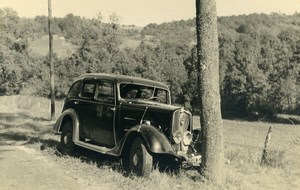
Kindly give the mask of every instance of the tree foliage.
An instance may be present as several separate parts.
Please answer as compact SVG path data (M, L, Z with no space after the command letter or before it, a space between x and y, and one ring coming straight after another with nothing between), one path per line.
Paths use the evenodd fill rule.
M99 13L96 19L88 19L69 14L62 18L53 18L53 33L64 38L75 47L73 53L67 57L55 58L56 80L56 95L61 98L66 94L69 86L75 77L88 72L100 72L130 75L153 79L167 83L171 88L173 95L173 102L182 103L183 97L187 97L191 102L193 107L197 109L197 81L195 44L196 40L195 27L195 19L176 21L160 24L152 23L141 29L133 26L122 26L119 22L119 17L115 14L111 15L109 23L103 23L103 16ZM299 113L300 103L300 13L288 16L274 13L269 15L263 14L256 14L218 18L219 55L220 71L220 84L223 114L229 116L263 116L267 115L271 116L275 113ZM37 16L33 19L21 18L13 9L0 9L0 94L18 94L23 93L48 96L49 90L48 57L30 55L30 40L40 38L48 33L48 21L46 16ZM126 47L126 39L140 40L139 46L132 48Z

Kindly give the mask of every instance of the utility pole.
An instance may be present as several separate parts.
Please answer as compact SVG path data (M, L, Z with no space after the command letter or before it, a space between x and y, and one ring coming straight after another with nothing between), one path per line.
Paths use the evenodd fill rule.
M51 27L52 23L52 9L51 0L48 0L48 20L49 38L49 53L50 71L50 79L51 97L51 120L55 120L55 94L54 77L54 71L53 54L53 36Z

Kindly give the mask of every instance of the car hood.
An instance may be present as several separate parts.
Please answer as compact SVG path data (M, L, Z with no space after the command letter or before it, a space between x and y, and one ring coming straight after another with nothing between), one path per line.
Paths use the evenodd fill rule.
M123 103L125 103L129 104L133 106L134 105L143 107L147 107L151 109L165 110L168 111L174 111L181 108L180 106L179 106L164 104L156 102L143 100L127 100Z

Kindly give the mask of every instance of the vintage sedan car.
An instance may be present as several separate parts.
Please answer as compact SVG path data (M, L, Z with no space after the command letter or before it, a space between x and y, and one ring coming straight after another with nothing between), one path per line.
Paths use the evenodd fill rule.
M54 133L61 134L61 143L62 151L66 153L73 153L75 146L83 147L101 153L120 157L125 170L133 173L139 176L145 176L149 175L153 166L153 162L155 158L172 159L179 163L190 163L194 165L199 165L200 157L200 151L195 149L195 142L198 142L197 138L198 131L193 132L192 114L185 108L171 105L170 91L167 85L155 81L134 77L119 75L99 74L85 74L76 79L69 91L65 101L61 116L57 120L53 128Z

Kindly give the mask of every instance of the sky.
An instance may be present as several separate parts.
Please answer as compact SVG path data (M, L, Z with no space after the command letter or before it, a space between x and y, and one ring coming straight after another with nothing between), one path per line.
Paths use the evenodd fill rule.
M88 18L96 18L99 11L106 21L114 12L120 17L120 23L126 25L133 24L137 26L144 26L150 23L161 23L184 19L184 20L195 17L195 0L52 0L52 13L53 17L63 17L69 13ZM300 0L216 0L217 4L217 12L218 16L225 16L256 13L266 13L268 14L274 12L286 14L292 14L296 12L300 13ZM48 0L0 0L0 8L9 7L17 11L20 17L27 17L32 18L38 15L48 15Z

